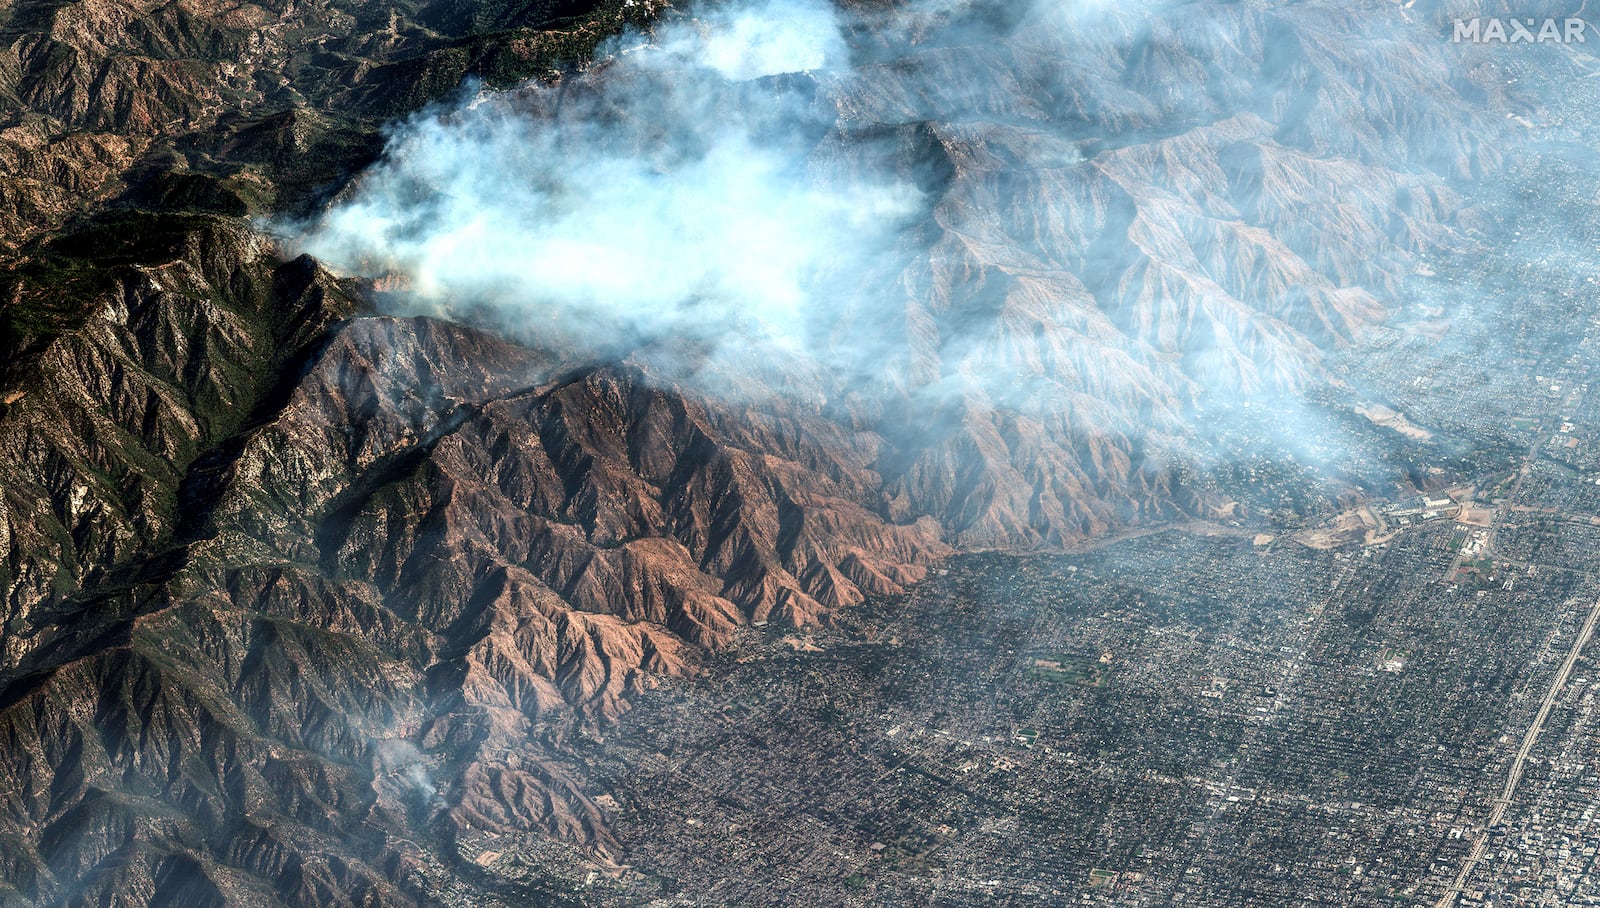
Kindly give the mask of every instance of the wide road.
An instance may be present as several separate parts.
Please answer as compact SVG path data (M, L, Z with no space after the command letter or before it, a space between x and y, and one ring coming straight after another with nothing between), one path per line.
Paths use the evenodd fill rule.
M1600 617L1600 602L1595 602L1565 660L1556 674L1513 760L1501 794L1496 800L1486 823L1476 836L1473 847L1452 885L1436 904L1436 908L1452 908L1471 873L1482 858L1491 830L1500 823L1510 803L1523 771L1524 764L1532 749L1556 699L1565 686L1573 668L1590 638Z

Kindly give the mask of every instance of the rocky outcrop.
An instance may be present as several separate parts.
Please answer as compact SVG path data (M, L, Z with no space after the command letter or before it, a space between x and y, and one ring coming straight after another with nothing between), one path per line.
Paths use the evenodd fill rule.
M1393 22L1315 6L1183 6L1158 19L1115 16L1072 37L990 17L929 16L907 28L904 4L863 4L856 71L812 87L835 122L813 155L819 172L865 166L860 155L885 153L931 200L885 275L896 345L860 373L841 377L787 363L740 364L717 395L674 377L684 350L641 349L598 360L432 319L376 317L359 289L306 258L287 259L239 216L311 201L373 155L377 122L454 88L468 72L505 80L549 71L649 4L426 4L152 5L83 0L13 5L0 32L0 96L15 114L0 129L0 242L8 251L0 304L0 900L7 904L430 905L432 880L457 877L455 842L478 831L553 834L610 860L627 856L562 749L577 731L601 728L642 688L690 673L753 624L816 625L869 598L898 595L954 549L1054 547L1179 514L1215 515L1218 504L1177 480L1184 445L1204 443L1194 406L1207 394L1297 393L1325 385L1328 352L1363 343L1423 256L1471 238L1460 189L1498 165L1500 132L1443 55L1338 39Z
M883 516L875 445L845 436L822 416L727 405L664 388L627 363L577 367L475 330L426 319L340 318L352 305L338 284L305 259L281 263L253 234L202 220L186 232L146 239L96 287L96 302L80 323L38 321L15 341L25 361L0 427L5 455L6 681L1 693L0 827L18 900L49 899L79 884L100 895L180 885L230 901L261 887L296 905L364 891L383 904L414 899L386 868L412 860L362 830L373 821L429 838L475 830L546 830L615 856L618 847L580 786L537 755L541 736L572 721L605 721L639 688L693 670L700 656L752 622L814 623L871 595L899 594L949 550L931 519L897 522ZM53 289L29 271L14 275L14 298L47 312ZM328 838L353 842L329 865ZM38 259L65 269L69 249Z
M627 21L647 21L659 3L570 3L473 4L471 11L452 3L233 3L220 5L132 0L21 0L0 11L0 101L9 113L0 125L0 163L9 178L0 187L0 255L17 252L25 242L115 199L164 210L265 214L306 204L343 179L375 151L379 117L403 116L474 77L498 84L549 75L583 57Z

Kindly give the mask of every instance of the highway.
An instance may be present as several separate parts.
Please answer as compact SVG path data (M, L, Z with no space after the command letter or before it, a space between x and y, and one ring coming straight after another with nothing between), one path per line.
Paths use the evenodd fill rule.
M1591 609L1566 658L1553 680L1514 757L1500 796L1496 800L1486 823L1478 832L1472 849L1452 885L1436 903L1436 908L1452 908L1471 873L1481 859L1486 847L1491 830L1500 823L1511 801L1523 771L1525 762L1535 744L1554 702L1566 684L1573 668L1590 638L1600 617L1600 602L1596 602Z

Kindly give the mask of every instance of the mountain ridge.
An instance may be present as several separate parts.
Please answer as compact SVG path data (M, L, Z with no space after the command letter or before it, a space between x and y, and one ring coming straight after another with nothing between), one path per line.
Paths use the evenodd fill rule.
M597 361L534 337L376 311L405 294L337 274L255 231L244 215L321 205L377 156L378 120L450 93L475 65L512 83L569 63L634 14L609 3L543 32L552 4L497 8L474 19L459 5L197 9L88 1L10 8L0 93L14 108L0 151L19 177L0 197L9 263L0 283L6 366L0 409L0 741L0 876L18 904L428 904L452 885L479 899L510 898L505 880L464 870L454 843L476 832L545 835L612 867L630 856L570 755L572 739L602 733L639 691L694 673L761 627L811 628L868 599L900 596L956 551L1064 549L1123 529L1190 517L1258 526L1267 508L1197 475L1239 449L1197 443L1222 402L1291 401L1268 415L1292 425L1314 392L1350 406L1327 359L1389 329L1419 267L1479 242L1470 188L1497 168L1509 125L1491 124L1444 57L1375 45L1370 58L1346 58L1331 38L1385 27L1327 8L1191 7L1070 37L1086 52L1058 65L1061 34L984 23L998 38L933 15L916 31L868 17L852 38L870 58L844 76L804 76L831 112L812 159L847 174L882 154L931 196L890 274L892 354L848 373L784 362L743 362L664 341ZM843 340L884 316L869 307L827 327ZM1366 494L1336 457L1329 465L1331 496ZM565 88L604 91L605 66L561 75ZM1409 93L1365 75L1374 59ZM210 59L216 80L193 75L189 58Z

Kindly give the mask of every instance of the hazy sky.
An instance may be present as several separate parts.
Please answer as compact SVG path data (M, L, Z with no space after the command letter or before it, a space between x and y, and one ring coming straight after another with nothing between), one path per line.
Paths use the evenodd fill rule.
M685 375L738 371L792 354L819 369L818 383L888 401L977 400L1038 416L1067 433L1168 431L1198 398L1275 400L1286 444L1301 443L1299 393L1324 379L1323 356L1357 341L1404 306L1425 263L1460 248L1479 222L1459 189L1497 165L1505 119L1496 94L1468 90L1467 50L1448 46L1446 26L1391 5L1357 11L1335 4L1010 4L931 0L896 5L849 21L825 0L766 0L710 5L663 19L650 35L626 34L600 48L595 66L559 85L475 92L394 126L384 159L302 235L305 250L352 273L404 275L410 309L481 321L530 341L620 353L664 338L691 339L711 352ZM1397 92L1374 72L1396 73Z

